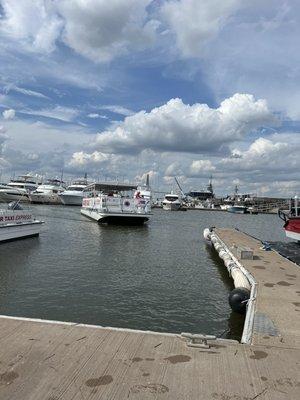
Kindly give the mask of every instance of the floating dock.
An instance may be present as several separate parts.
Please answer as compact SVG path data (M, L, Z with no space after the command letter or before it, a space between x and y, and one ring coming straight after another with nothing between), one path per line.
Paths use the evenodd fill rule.
M119 400L123 399L214 400L291 400L300 398L300 317L300 307L299 266L285 259L275 252L262 250L260 242L239 231L224 229L214 229L217 235L233 254L237 255L236 248L241 245L249 247L254 251L254 260L239 260L256 281L256 294L253 300L253 316L249 344L241 344L235 341L220 339L207 341L207 347L191 347L185 335L167 334L91 326L80 324L38 320L4 316L0 316L0 400L83 400L88 399Z

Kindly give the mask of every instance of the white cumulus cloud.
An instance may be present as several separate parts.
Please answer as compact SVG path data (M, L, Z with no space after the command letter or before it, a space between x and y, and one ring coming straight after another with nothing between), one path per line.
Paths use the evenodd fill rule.
M2 114L4 119L6 120L13 119L15 116L15 110L13 109L7 109L9 110L4 110Z
M200 55L203 45L210 39L217 35L230 15L235 12L237 8L242 6L238 0L177 0L168 0L163 4L161 12L168 25L171 32L175 35L178 49L184 57L196 57Z
M212 163L210 160L194 160L191 164L189 174L190 172L190 176L198 176L203 175L201 174L207 175L207 173L211 173L216 170L216 168Z
M86 0L64 0L57 2L59 10L65 21L63 38L64 42L78 53L97 62L106 62L121 54L126 53L127 48L131 46L142 46L151 42L154 31L153 32L154 24L147 23L146 16L147 18L146 8L152 0Z
M22 40L29 50L30 46L34 50L49 52L53 51L62 28L62 21L56 10L56 2L49 0L28 0L24 1L2 0L2 5L5 17L2 22L1 27L2 32L15 39Z
M149 19L146 9L152 0L28 0L24 1L4 0L1 3L4 11L0 31L9 38L20 41L27 50L50 53L56 49L58 42L62 42L79 54L96 62L108 62L132 48L141 49L152 45L156 35L157 22Z
M251 94L236 94L221 103L219 108L213 109L204 104L185 105L181 99L172 99L164 105L153 109L149 112L142 111L125 118L124 122L114 129L99 133L93 146L95 150L107 153L127 153L136 154L145 149L150 149L156 151L185 152L195 153L218 152L231 142L242 140L248 133L266 124L276 124L276 119L269 109L265 100L256 100Z

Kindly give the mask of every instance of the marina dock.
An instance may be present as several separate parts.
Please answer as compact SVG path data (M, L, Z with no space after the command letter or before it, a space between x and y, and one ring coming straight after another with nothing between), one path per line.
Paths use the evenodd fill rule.
M190 347L185 337L178 334L165 334L60 322L0 316L0 400L25 400L118 399L219 400L283 400L299 399L300 395L300 318L300 303L299 266L284 258L274 251L263 251L261 242L239 231L230 229L214 229L217 236L237 258L237 247L242 246L251 248L254 253L254 260L238 260L253 277L256 283L256 294L253 300L253 318L250 326L251 332L249 344L243 344L226 339L208 340L209 348Z

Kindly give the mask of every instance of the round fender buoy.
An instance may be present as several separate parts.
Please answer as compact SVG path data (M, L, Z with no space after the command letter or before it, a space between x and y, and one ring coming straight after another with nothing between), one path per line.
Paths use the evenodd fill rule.
M223 259L224 261L224 257L228 254L226 251L227 250L221 249L219 253L219 257Z
M205 230L204 228L203 235L205 240L210 240L211 238L211 233L209 229L207 227Z
M230 259L226 259L224 262L225 265L228 270L232 270L230 269L235 266L235 265L234 261Z
M249 290L242 287L238 287L231 291L229 295L229 304L233 311L243 314L246 312L247 300L249 300L250 296L250 294Z
M215 245L214 243L215 250L219 252L222 248L222 245L220 243L216 243Z

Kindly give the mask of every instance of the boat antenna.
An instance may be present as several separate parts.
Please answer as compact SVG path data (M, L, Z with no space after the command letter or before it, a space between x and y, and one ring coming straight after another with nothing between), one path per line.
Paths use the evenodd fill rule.
M184 196L185 198L185 195L175 175L174 177L175 181L179 188L180 192L183 198Z
M149 180L149 174L147 174L146 177L146 187L149 188L150 187Z

